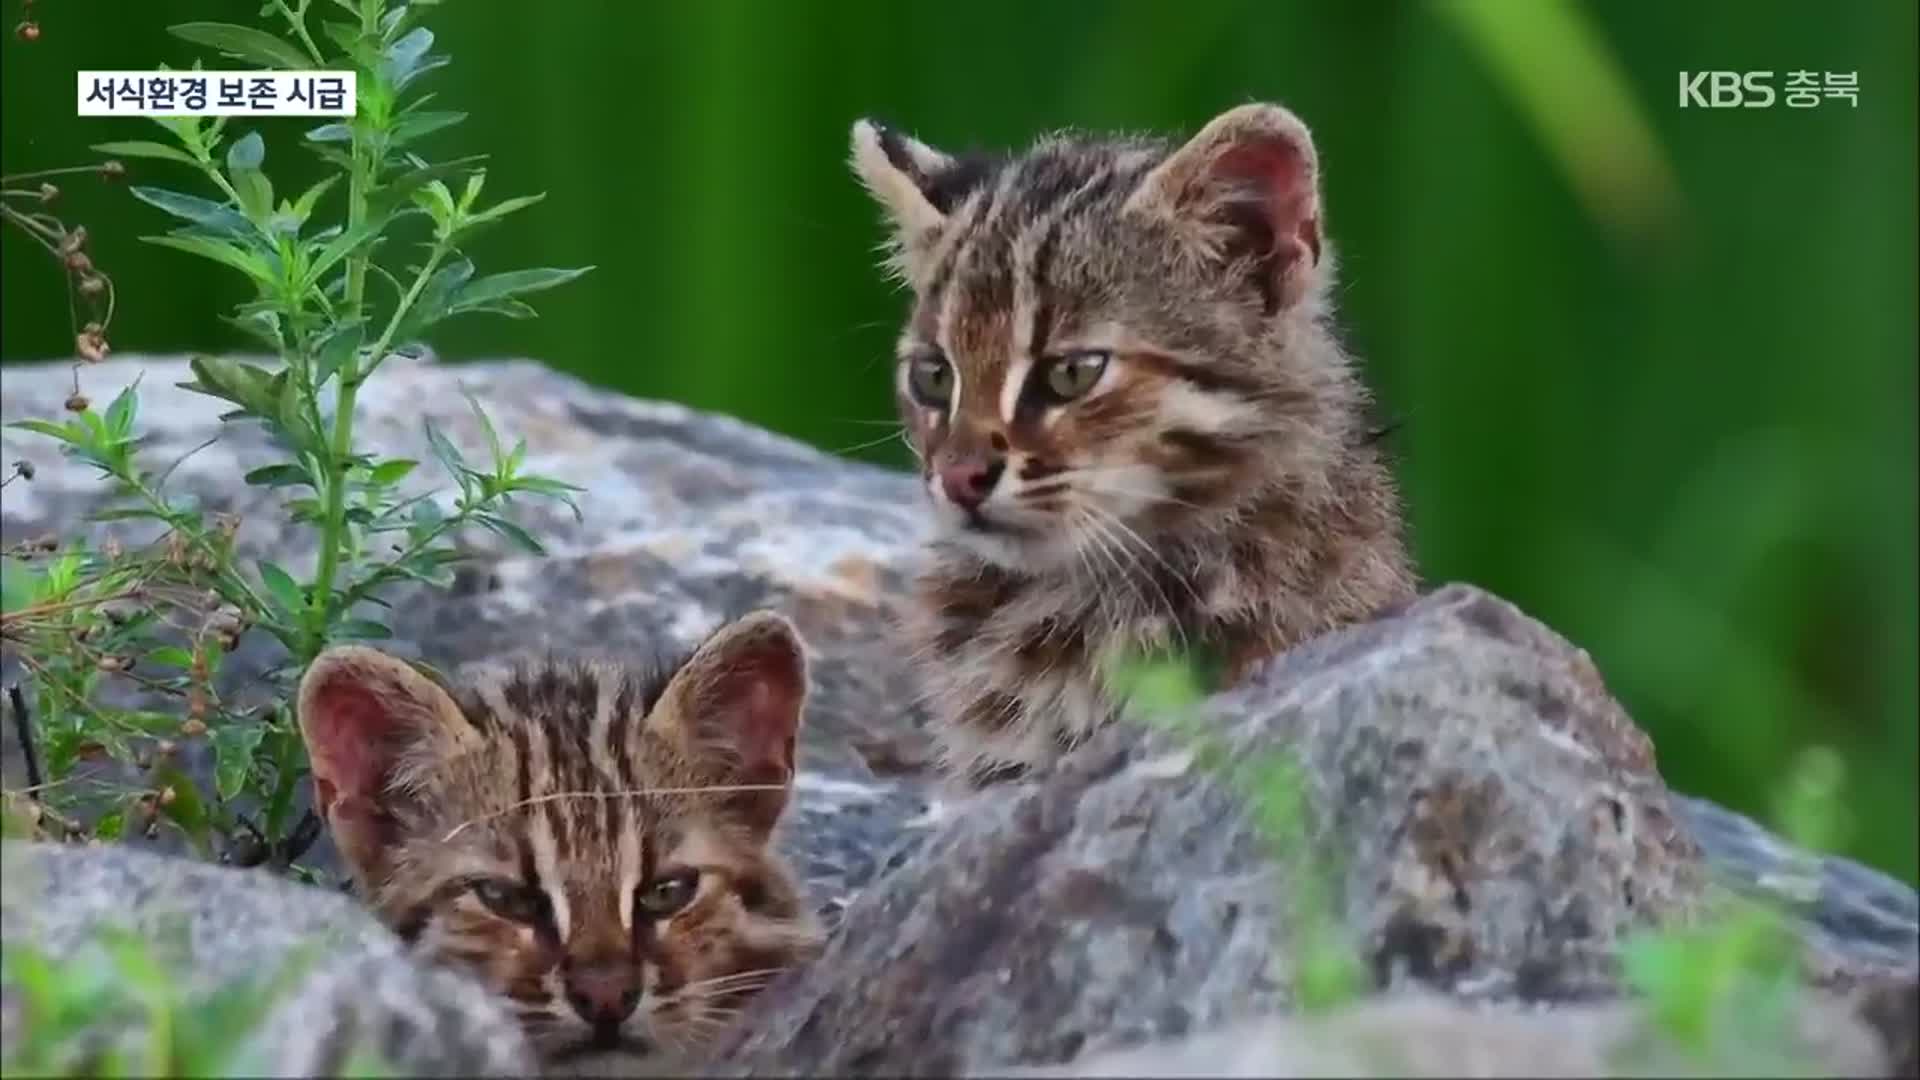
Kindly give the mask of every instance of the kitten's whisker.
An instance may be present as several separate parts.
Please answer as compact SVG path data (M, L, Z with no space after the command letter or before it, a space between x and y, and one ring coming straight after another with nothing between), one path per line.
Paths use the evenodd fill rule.
M1134 566L1144 572L1140 575L1149 583L1160 600L1163 611L1176 634L1182 647L1187 646L1187 635L1177 609L1155 575L1146 571L1139 554L1133 554L1125 542L1130 540L1147 557L1154 559L1167 573L1185 587L1197 605L1202 604L1191 584L1166 559L1135 531L1115 515L1096 506L1088 505L1083 508L1112 535L1117 535L1123 545L1122 550L1128 551Z
M904 428L897 431L893 431L874 439L839 448L829 452L837 455L849 453L878 446L891 441L903 434Z

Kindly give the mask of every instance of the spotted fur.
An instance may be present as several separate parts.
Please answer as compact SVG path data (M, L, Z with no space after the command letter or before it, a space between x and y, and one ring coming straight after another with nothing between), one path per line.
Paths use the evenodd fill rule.
M1115 653L1185 646L1221 657L1228 678L1286 646L1409 598L1415 589L1395 488L1367 426L1368 394L1331 327L1332 252L1323 238L1316 152L1304 124L1278 105L1247 105L1222 114L1182 146L1144 137L1055 134L1008 158L958 158L867 120L853 127L853 167L891 219L886 265L914 294L899 346L895 399L939 523L910 622L949 768L966 778L1048 763L1112 717L1116 704L1097 673Z
M448 688L400 660L366 647L340 646L321 654L303 678L299 706L319 803L363 897L401 936L434 961L465 966L510 1001L539 1051L553 1062L598 1052L693 1057L753 992L815 951L820 935L795 881L767 841L790 792L796 732L805 692L804 650L789 623L761 612L723 626L682 664L655 671L585 663L540 663Z

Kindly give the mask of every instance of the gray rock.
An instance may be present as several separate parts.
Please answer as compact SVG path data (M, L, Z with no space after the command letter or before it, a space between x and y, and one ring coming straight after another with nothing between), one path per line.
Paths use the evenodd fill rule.
M814 653L812 701L800 748L801 782L782 837L829 919L909 831L902 826L925 808L921 777L929 755L904 657L890 645L891 613L923 526L912 481L893 472L841 460L735 420L597 391L529 361L452 367L396 355L360 391L358 440L379 453L423 462L402 486L409 495L448 486L425 439L423 423L431 421L471 460L485 460L486 442L461 389L483 402L504 441L527 440L526 468L588 486L583 521L556 503L528 502L517 516L548 544L547 557L527 556L478 529L468 539L475 558L450 595L403 589L391 593L392 611L367 605L360 614L389 621L396 637L382 647L450 669L547 652L646 658L688 647L723 618L766 604L793 617ZM297 575L310 573L314 552L306 532L282 527L275 491L236 483L236 477L275 458L262 428L218 422L226 403L175 387L192 377L184 358L126 358L79 370L83 388L99 409L138 377L145 460L159 467L183 457L168 486L212 511L239 516L238 547L249 558L271 558ZM36 479L8 484L0 511L0 547L70 529L107 494L95 469L62 456L50 438L0 428L0 470L29 461ZM0 421L59 416L73 381L66 365L6 368ZM257 635L227 665L232 697L247 701L248 683L279 658L273 642ZM104 531L131 545L151 532L116 522ZM337 868L325 846L309 861L328 871ZM20 784L17 762L8 761L7 784ZM14 747L10 724L0 747Z
M452 593L393 593L391 650L450 668L546 651L641 656L683 647L724 617L763 604L789 613L814 651L814 692L801 747L801 784L781 838L830 923L849 913L823 961L768 994L729 1047L732 1072L924 1072L1060 1062L1285 1010L1294 990L1283 934L1297 927L1288 878L1244 818L1243 802L1172 737L1115 729L1051 775L960 803L934 784L913 677L891 627L926 523L916 484L898 473L844 461L730 419L602 392L526 361L448 367L398 357L361 394L360 441L379 452L427 462L405 483L411 493L438 481L420 424L429 418L470 456L484 449L460 386L482 400L505 439L526 438L528 468L587 485L583 522L555 504L527 504L518 516L553 549L545 559L506 550L484 533ZM1799 854L1746 819L1665 789L1648 742L1612 701L1586 656L1498 599L1453 586L1391 618L1303 647L1208 707L1208 727L1241 761L1270 746L1291 746L1306 763L1315 850L1340 853L1338 917L1378 987L1435 987L1462 1001L1575 1003L1618 991L1609 952L1627 930L1657 916L1686 917L1717 878L1775 898ZM84 390L99 403L140 375L147 460L166 463L221 434L178 467L172 486L241 519L240 550L304 571L314 555L305 536L280 527L275 492L235 484L236 475L271 458L258 429L217 424L221 403L172 388L188 377L183 359L129 358L81 370ZM1823 859L1819 896L1798 899L1816 974L1834 988L1870 990L1883 1029L1911 1044L1917 913L1913 890L1847 861ZM104 496L101 482L38 435L0 432L0 470L27 459L37 479L9 485L0 509L0 544L71 529ZM57 415L71 385L66 366L6 368L0 420ZM271 649L252 643L229 661L229 675L244 684L276 662ZM9 786L19 783L10 730L0 741ZM235 949L258 930L235 924Z
M1303 767L1316 847L1341 853L1339 917L1381 989L1413 982L1476 997L1557 1002L1599 995L1613 986L1612 955L1623 934L1657 916L1684 915L1704 891L1697 849L1676 824L1648 742L1607 695L1591 664L1508 604L1456 586L1422 599L1405 612L1298 648L1208 705L1202 725L1241 763L1286 746ZM1300 929L1261 833L1223 781L1171 736L1112 728L1041 781L991 790L960 808L910 861L859 896L846 917L864 932L842 936L733 1052L749 1072L966 1074L1022 1063L1053 1062L1288 1007L1293 995L1289 931Z
M273 877L110 846L82 847L9 841L0 845L5 887L0 890L0 934L11 946L24 942L54 958L74 955L109 927L127 930L150 942L160 970L181 975L184 998L241 980L305 971L240 1047L244 1072L283 1076L336 1075L354 1061L377 1061L401 1075L526 1075L534 1065L530 1049L510 1014L477 984L450 972L420 968L405 955L402 943L345 896ZM19 1037L23 1017L14 999L4 1009L7 1045Z
M1509 1005L1475 1005L1433 995L1392 995L1321 1017L1266 1017L1193 1036L1094 1056L1070 1065L1009 1070L1005 1075L1035 1078L1098 1077L1495 1077L1864 1076L1884 1074L1887 1064L1875 1036L1839 1002L1821 997L1805 1002L1794 1016L1785 1059L1777 1053L1747 1055L1739 1045L1719 1048L1717 1057L1687 1053L1648 1028L1644 1011L1619 1002L1540 1009Z

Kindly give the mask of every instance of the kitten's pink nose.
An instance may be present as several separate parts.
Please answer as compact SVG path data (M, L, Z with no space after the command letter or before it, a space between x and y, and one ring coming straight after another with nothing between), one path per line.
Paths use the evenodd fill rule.
M570 969L566 972L565 980L568 999L581 1018L597 1027L618 1025L632 1013L640 997L638 965L630 963L603 963Z
M999 460L968 459L943 465L939 469L939 478L943 491L952 502L966 510L975 510L989 496L1005 464Z

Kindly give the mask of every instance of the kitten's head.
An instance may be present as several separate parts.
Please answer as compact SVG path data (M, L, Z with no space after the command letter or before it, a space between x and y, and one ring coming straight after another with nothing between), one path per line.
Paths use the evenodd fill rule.
M853 166L891 219L891 269L914 290L914 305L898 346L897 402L947 539L999 565L1031 569L1086 560L1121 541L1212 531L1248 498L1275 484L1313 485L1357 392L1319 318L1331 269L1322 242L1316 156L1307 128L1279 105L1250 105L1230 110L1178 148L1147 139L1053 136L1010 160L952 156L865 119L853 126Z
M310 754L317 803L363 894L390 925L431 958L466 965L511 1002L542 1055L557 1060L595 1051L694 1054L751 993L817 948L818 931L797 887L767 842L790 791L806 678L803 646L785 619L762 611L714 632L682 665L660 672L548 663L448 691L401 660L361 646L328 649L306 671L299 694L300 723Z

